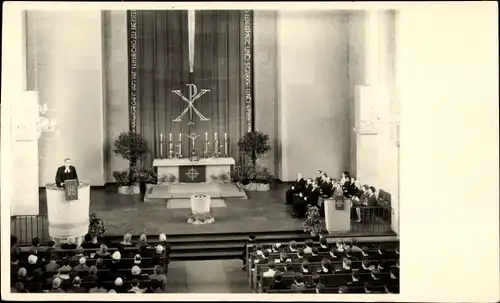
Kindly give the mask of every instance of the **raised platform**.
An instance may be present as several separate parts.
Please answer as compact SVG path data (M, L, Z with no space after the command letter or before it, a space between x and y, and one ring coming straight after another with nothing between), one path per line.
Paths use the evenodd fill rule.
M174 183L176 184L162 185L153 185L146 193L144 199L145 202L165 202L171 199L189 199L194 194L207 194L213 199L225 199L229 198L240 199L248 199L245 191L234 184L230 183Z

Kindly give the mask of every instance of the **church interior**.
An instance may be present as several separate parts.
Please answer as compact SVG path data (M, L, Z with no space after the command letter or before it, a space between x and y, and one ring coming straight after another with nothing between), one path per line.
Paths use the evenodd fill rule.
M25 10L9 17L19 25L12 29L8 50L12 69L8 91L16 96L16 102L2 102L2 180L12 180L12 187L2 187L2 197L10 195L11 292L202 293L399 293L400 197L400 135L401 99L410 96L415 89L407 84L415 71L413 61L418 51L407 46L416 40L425 43L429 33L418 35L413 32L422 19L396 10L199 10ZM4 161L4 150L10 149L11 159Z

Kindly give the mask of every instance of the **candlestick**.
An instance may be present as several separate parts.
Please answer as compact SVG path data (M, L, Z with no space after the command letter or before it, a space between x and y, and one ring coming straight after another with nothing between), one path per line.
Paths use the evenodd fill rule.
M217 132L215 132L214 139L215 137L215 141L219 141L218 140Z
M169 141L172 141L172 133L169 133Z
M173 146L172 142L170 142L169 147L170 150L172 150Z
M225 152L224 156L228 156L228 147L227 140L225 140L224 145L224 152Z
M160 134L160 157L163 158L163 134Z
M227 133L224 133L224 139L226 142L227 138Z
M179 141L182 141L182 133L179 133Z
M208 141L208 132L205 132L205 140Z

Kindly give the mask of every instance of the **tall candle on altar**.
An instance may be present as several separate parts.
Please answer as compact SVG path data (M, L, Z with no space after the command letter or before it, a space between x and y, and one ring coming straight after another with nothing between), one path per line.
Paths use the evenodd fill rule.
M215 141L218 141L217 131L214 136L215 137Z
M171 143L172 139L172 133L169 133L169 140Z
M208 141L208 132L205 132L205 141Z
M160 155L163 159L163 134L160 134Z

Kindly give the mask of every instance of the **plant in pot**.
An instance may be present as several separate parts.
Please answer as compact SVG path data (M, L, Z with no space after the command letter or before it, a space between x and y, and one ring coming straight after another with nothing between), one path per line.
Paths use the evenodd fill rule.
M153 184L157 184L158 182L158 176L156 172L155 172L153 168L149 168L151 169L144 169L139 171L137 175L137 180L139 181L140 187L141 192L144 193L151 188Z
M221 175L220 173L219 179L221 182L225 184L230 182L231 180L231 178L229 174L227 173L222 173Z
M113 171L113 176L118 186L118 192L119 194L128 195L130 194L130 182L129 171Z
M94 212L89 215L89 225L88 232L92 237L92 243L94 244L98 243L98 238L102 238L103 237L106 230L104 226L104 222L99 218L97 216Z
M140 194L140 188L137 182L137 162L147 153L148 149L147 142L142 136L143 135L130 131L128 132L124 132L120 134L114 143L114 153L121 156L130 162L129 175L129 182L130 190L131 194Z
M240 166L236 166L231 170L230 175L230 179L235 183L240 183L244 185L248 184L250 182L249 181L247 177L247 172L245 168L243 166L239 165Z
M310 206L312 207L308 207L308 209L306 213L306 219L302 224L302 225L304 232L308 232L312 235L310 236L316 237L318 234L326 231L325 227L325 223L323 219L321 218L319 208L316 206Z
M238 144L240 151L248 155L249 161L249 165L255 169L257 165L257 160L263 156L271 149L269 143L269 136L259 131L253 131L247 133L239 139Z
M266 167L262 167L258 166L256 172L255 177L255 181L257 185L257 191L269 191L270 189L270 184L274 179L274 177L269 171Z

